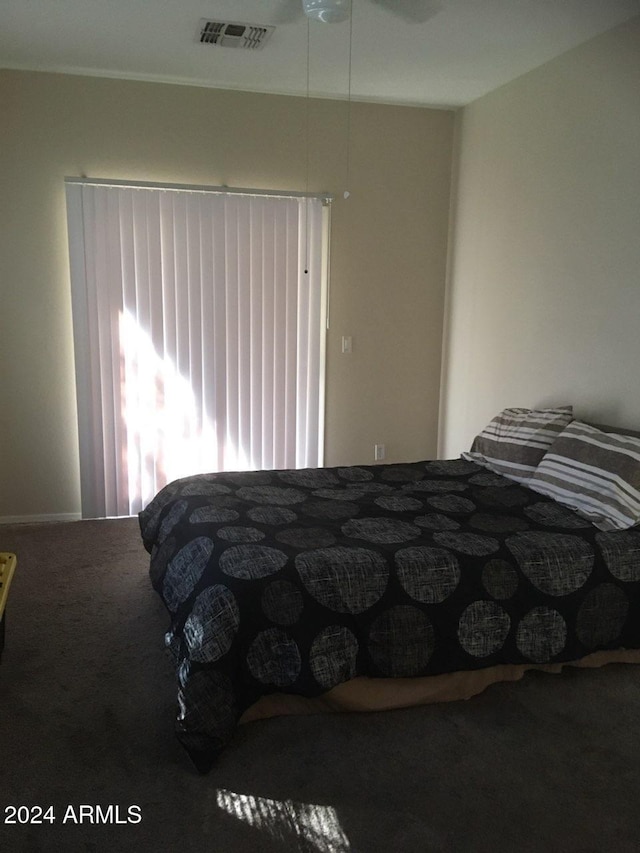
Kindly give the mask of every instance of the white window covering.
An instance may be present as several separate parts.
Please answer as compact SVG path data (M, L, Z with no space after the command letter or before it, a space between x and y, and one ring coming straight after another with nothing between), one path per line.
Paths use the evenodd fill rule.
M323 463L324 384L328 218L322 199L66 182L78 407L83 518L128 515L138 513L163 485L179 477L211 471L314 467Z

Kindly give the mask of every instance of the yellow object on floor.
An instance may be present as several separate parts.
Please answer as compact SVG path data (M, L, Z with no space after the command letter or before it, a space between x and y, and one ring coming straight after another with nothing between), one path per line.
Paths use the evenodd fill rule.
M10 585L14 574L17 562L16 556L12 553L0 552L0 656L4 647L5 627L5 609L8 598Z

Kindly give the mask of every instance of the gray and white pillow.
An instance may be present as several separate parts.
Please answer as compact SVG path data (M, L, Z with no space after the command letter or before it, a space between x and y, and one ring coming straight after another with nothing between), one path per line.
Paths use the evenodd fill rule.
M495 417L475 438L470 451L462 454L463 458L472 461L492 471L518 482L527 484L542 459L557 437L573 419L572 405L541 409L507 408Z
M640 523L640 438L605 432L579 421L573 421L559 436L544 457L528 485L533 490L550 497L574 510L603 531L626 529Z

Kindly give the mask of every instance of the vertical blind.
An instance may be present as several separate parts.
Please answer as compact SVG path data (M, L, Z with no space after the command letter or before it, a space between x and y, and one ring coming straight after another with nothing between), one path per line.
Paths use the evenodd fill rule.
M328 230L326 206L320 198L258 195L167 188L118 186L68 180L66 184L75 351L83 518L137 514L165 483L193 473L320 466L323 460L324 374Z

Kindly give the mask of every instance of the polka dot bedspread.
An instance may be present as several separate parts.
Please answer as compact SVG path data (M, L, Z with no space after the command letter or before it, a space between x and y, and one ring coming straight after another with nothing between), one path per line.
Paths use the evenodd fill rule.
M391 465L197 475L167 484L139 516L143 542L151 556L150 576L171 617L165 640L175 662L178 684L177 734L198 768L205 772L230 738L241 714L263 695L276 691L314 697L355 676L408 677L475 669L503 663L551 663L576 660L598 649L640 648L640 530L603 533L566 508L469 461L458 459Z

